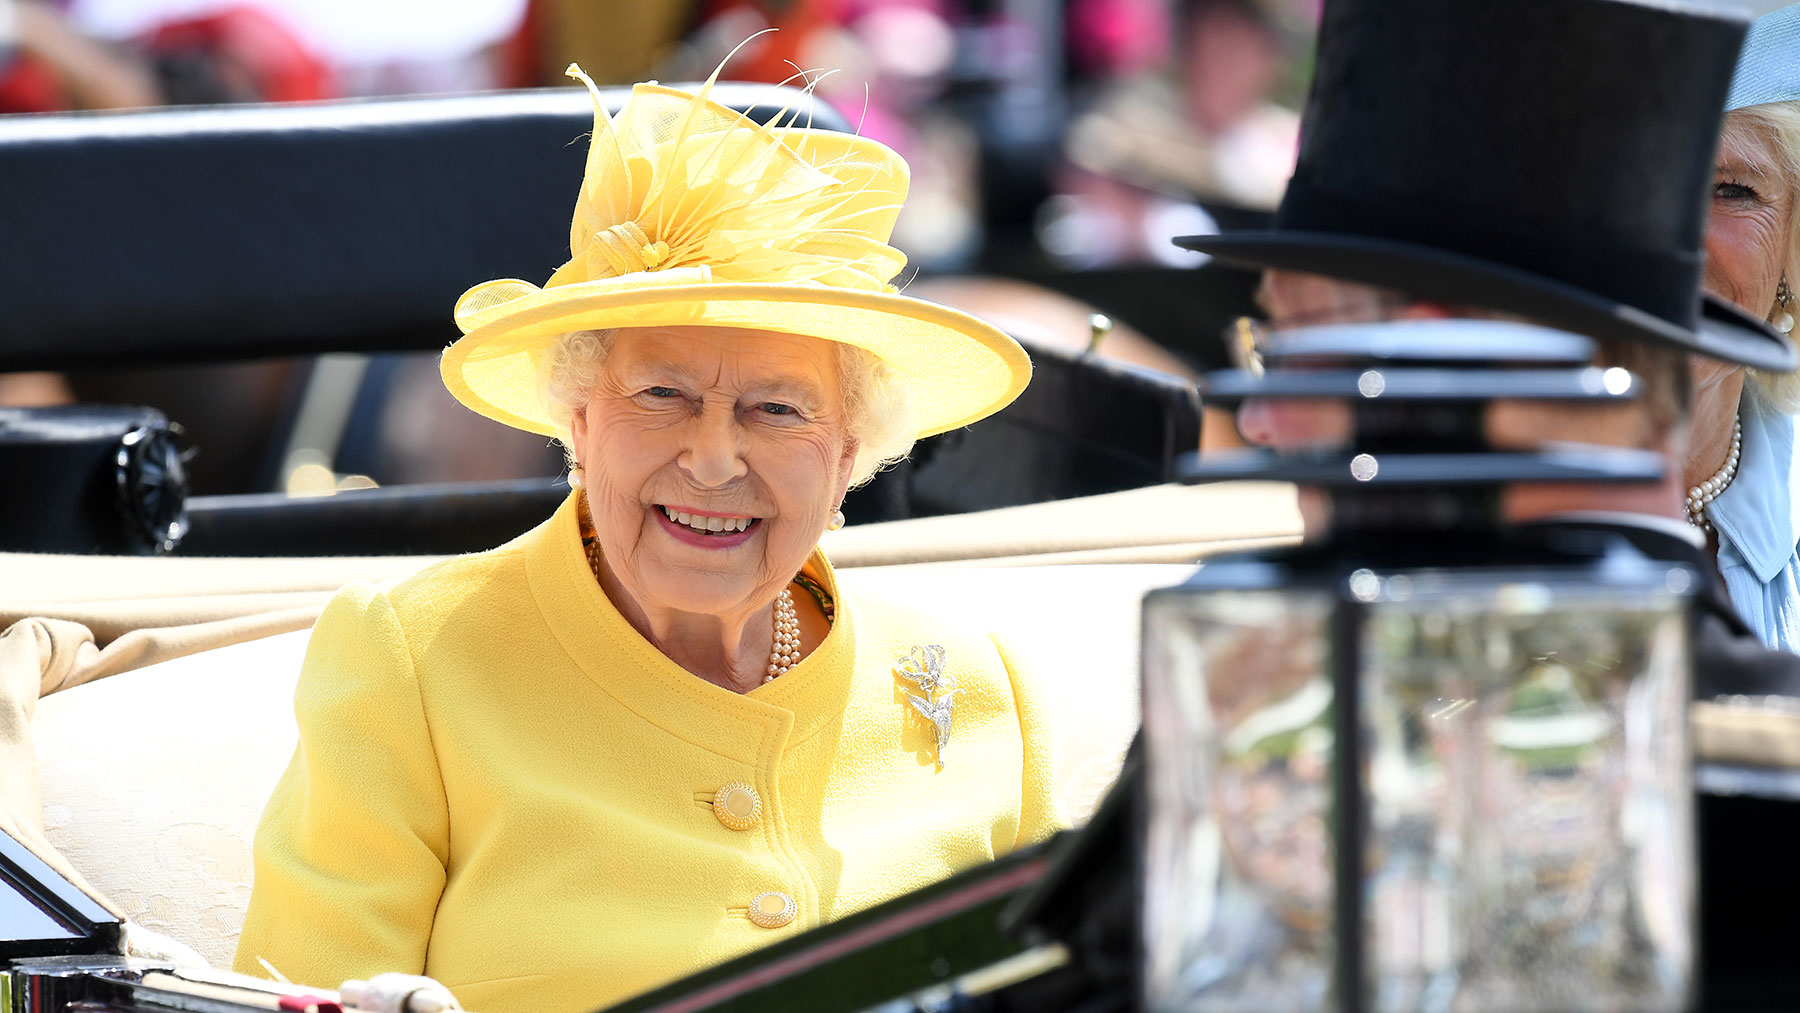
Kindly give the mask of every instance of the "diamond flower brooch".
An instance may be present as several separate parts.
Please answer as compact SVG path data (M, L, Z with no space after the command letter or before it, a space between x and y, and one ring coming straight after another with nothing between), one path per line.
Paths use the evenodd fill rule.
M943 672L945 649L939 645L913 646L909 653L898 658L893 669L895 676L917 686L924 696L908 693L908 699L915 710L931 722L935 730L936 769L942 770L944 764L943 755L951 734L953 698L957 691L954 678Z

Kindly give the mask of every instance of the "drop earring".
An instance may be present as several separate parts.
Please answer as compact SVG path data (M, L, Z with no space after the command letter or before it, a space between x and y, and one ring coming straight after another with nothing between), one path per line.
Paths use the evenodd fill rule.
M1784 274L1779 280L1776 295L1777 303L1780 309L1772 321L1773 326L1779 331L1785 334L1791 333L1795 326L1795 319L1792 312L1793 294Z
M568 474L568 484L572 490L580 490L584 488L585 484L585 477L584 470L581 465L577 464L570 467Z
M836 531L843 528L847 522L841 508L835 508L828 524L828 530Z

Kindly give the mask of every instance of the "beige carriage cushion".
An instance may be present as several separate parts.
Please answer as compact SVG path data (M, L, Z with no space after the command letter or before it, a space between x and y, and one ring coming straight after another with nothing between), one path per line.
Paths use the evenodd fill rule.
M992 566L1186 562L1223 551L1297 540L1300 524L1294 488L1285 484L1245 482L1190 488L1169 485L982 512L849 527L826 535L821 545L839 568L922 563ZM105 557L0 552L0 630L21 618L47 616L83 623L102 646L132 629L178 626L287 609L320 609L335 589L354 580L382 581L416 570L432 560L425 557L244 558Z
M129 918L192 946L214 963L228 966L248 898L251 842L259 811L292 752L295 736L291 698L308 633L303 631L266 637L166 661L60 692L38 701L33 727L42 783L44 822L48 840ZM1058 786L1065 812L1085 817L1110 784L1138 720L1136 668L1139 600L1147 589L1180 581L1192 567L1143 565L947 570L929 567L882 567L843 572L845 591L918 597L955 614L984 616L1023 663L1034 666L1055 717Z
M309 627L315 615L306 609L238 617L180 627L129 630L100 648L88 627L64 619L30 618L17 621L0 632L0 828L45 860L59 873L105 901L104 892L94 889L46 837L32 728L40 698L117 673L227 645Z
M20 618L49 616L87 625L97 643L104 646L129 631L148 628L173 629L245 616L300 609L318 610L337 588L354 580L382 581L419 570L437 557L347 557L243 558L92 556L0 552L0 616L0 630Z
M33 619L13 624L0 633L0 829L48 863L56 871L92 894L96 892L54 848L44 834L42 798L33 741L33 723L40 692L59 681L58 659L71 660L82 646L93 648L84 627L55 620Z
M1196 487L1170 485L965 514L848 527L829 534L821 544L839 568L958 561L989 566L1075 562L1176 562L1243 548L1296 541L1302 529L1295 487L1281 483L1236 482Z
M127 918L188 944L218 966L229 966L247 902L251 877L250 846L257 816L295 745L292 692L309 630L303 629L170 660L40 699L33 726L42 785L44 824L48 840Z

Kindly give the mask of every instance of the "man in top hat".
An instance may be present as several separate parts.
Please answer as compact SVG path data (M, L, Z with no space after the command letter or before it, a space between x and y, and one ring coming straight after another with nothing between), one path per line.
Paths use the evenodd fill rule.
M1519 319L1589 336L1602 362L1639 373L1646 394L1628 406L1570 408L1534 402L1495 402L1486 419L1489 442L1528 449L1551 437L1654 449L1668 456L1667 478L1653 487L1543 486L1510 488L1501 506L1509 521L1603 526L1656 558L1684 561L1706 578L1695 636L1699 693L1800 693L1800 656L1767 650L1731 608L1700 533L1686 523L1676 452L1685 435L1690 354L1778 370L1794 368L1792 348L1760 322L1700 295L1703 240L1718 127L1745 24L1726 15L1614 0L1326 0L1297 170L1269 230L1178 239L1223 261L1265 270L1261 297L1275 327L1446 316ZM1140 987L1130 977L1143 968L1129 884L1140 875L1126 856L1144 847L1141 738L1106 803L1059 854L1047 881L1009 915L1071 945L1083 972L1067 990L1086 995ZM1238 425L1253 442L1289 450L1348 442L1353 417L1341 402L1264 400L1245 402ZM1758 876L1763 895L1786 900L1786 876ZM1776 958L1752 956L1744 966L1760 970Z
M1778 371L1794 368L1794 348L1762 322L1699 292L1718 124L1746 24L1729 15L1611 0L1326 0L1297 168L1270 229L1178 239L1180 245L1265 272L1261 296L1274 327L1424 317L1505 317L1579 333L1595 340L1600 362L1637 372L1647 394L1633 405L1597 409L1497 402L1487 420L1492 444L1523 449L1557 438L1654 449L1672 461L1663 483L1648 487L1544 486L1509 488L1503 507L1508 521L1594 524L1623 535L1651 556L1687 562L1708 578L1696 641L1698 693L1800 693L1800 656L1766 651L1730 606L1701 531L1686 525L1678 462L1685 437L1689 354ZM1262 400L1240 408L1239 426L1250 441L1287 450L1346 441L1349 411L1338 403Z
M1686 523L1677 453L1685 436L1690 354L1772 369L1793 369L1792 348L1760 322L1700 295L1703 238L1720 114L1746 25L1725 15L1612 0L1326 0L1297 169L1270 229L1181 239L1180 245L1265 272L1261 296L1274 326L1446 317L1516 318L1591 337L1602 362L1639 373L1646 394L1628 406L1570 408L1534 402L1495 402L1486 421L1490 443L1527 449L1552 437L1654 449L1667 455L1667 476L1657 486L1538 486L1509 488L1501 510L1514 523L1589 524L1623 536L1652 557L1685 562L1706 578L1694 640L1698 693L1800 693L1800 656L1767 650L1731 608L1700 532ZM1141 739L1101 811L1055 858L1054 872L1012 916L1072 945L1083 973L1067 989L1082 996L1138 987L1129 977L1142 969L1128 855L1144 848ZM1348 442L1352 414L1337 401L1246 401L1238 425L1253 442L1289 450ZM1754 871L1762 896L1790 900L1789 878ZM1752 955L1743 965L1759 971L1775 959ZM1730 869L1712 873L1735 887Z

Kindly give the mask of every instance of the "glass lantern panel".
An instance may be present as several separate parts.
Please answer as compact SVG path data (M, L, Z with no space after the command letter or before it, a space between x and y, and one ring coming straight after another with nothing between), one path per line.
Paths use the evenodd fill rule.
M1149 797L1144 908L1148 1006L1153 1009L1258 1010L1320 1008L1327 998L1332 972L1331 772L1334 734L1328 631L1335 595L1289 591L1174 592L1153 594L1145 605L1144 707Z
M1401 1010L1679 1009L1684 1005L1691 973L1694 864L1686 705L1689 690L1685 603L1655 584L1637 589L1405 575L1382 578L1381 592L1366 612L1361 661L1369 809L1367 931L1375 1009Z
M1684 1005L1691 985L1694 863L1686 706L1690 670L1685 572L1646 567L1640 578L1429 572L1354 575L1341 590L1181 588L1155 593L1145 603L1144 703L1149 809L1144 910L1147 1006L1156 1010L1322 1008L1334 1005L1334 753L1331 635L1335 616L1354 622L1357 666L1367 812L1363 887L1366 1006L1397 1010L1672 1009Z

